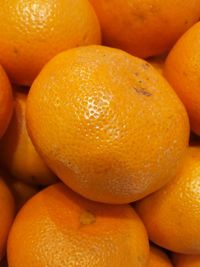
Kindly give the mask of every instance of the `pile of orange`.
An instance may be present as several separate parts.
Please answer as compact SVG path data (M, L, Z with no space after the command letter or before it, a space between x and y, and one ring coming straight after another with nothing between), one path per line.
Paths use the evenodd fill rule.
M95 0L9 0L0 2L0 267L187 267L200 267L200 80L200 0L183 1Z

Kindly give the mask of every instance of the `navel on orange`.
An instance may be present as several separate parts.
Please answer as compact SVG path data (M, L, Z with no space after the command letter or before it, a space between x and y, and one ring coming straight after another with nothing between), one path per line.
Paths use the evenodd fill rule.
M145 229L141 221L132 208L128 205L107 205L89 201L74 193L62 184L57 184L49 187L38 194L28 201L20 211L14 223L9 236L8 247L8 259L9 267L20 267L24 266L35 267L64 267L68 266L73 267L79 266L84 267L114 267L129 266L146 267L149 255L149 249L148 240Z

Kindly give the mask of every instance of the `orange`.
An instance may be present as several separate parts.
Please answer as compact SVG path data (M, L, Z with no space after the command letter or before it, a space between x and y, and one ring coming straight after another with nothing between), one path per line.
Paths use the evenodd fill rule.
M166 254L162 250L155 246L151 245L150 248L150 255L148 267L172 267L172 265L169 259Z
M153 64L153 67L157 69L157 71L161 74L163 74L164 67L166 56L164 53L163 55L152 57L148 59L148 61L152 66Z
M43 66L47 62L58 53L67 49L74 47L91 44L100 44L100 29L98 21L93 9L87 0L22 0L8 0L6 1L0 1L0 62L5 68L11 78L12 82L27 85L31 84Z
M181 99L185 106L188 112L191 124L191 128L196 134L200 135L200 89L199 85L200 75L200 63L199 65L200 57L200 53L199 49L200 41L200 22L198 22L182 36L173 48L169 54L166 63L164 73L166 77L173 87Z
M174 267L200 267L200 255L187 255L177 254L173 254L173 259Z
M151 65L120 50L101 46L89 46L74 49L62 53L54 58L44 67L31 88L28 99L27 108L27 124L30 135L37 149L54 172L69 186L75 191L92 200L111 203L127 203L140 198L156 190L165 184L178 170L185 154L188 138L188 118L182 104L166 81L161 76Z
M25 116L26 100L26 95L22 93L16 93L14 100L14 111L12 119L8 128L4 136L0 142L0 161L3 167L5 168L15 177L26 183L35 184L41 184L43 185L50 184L56 181L55 177L43 161L36 151L28 135L26 128Z
M90 0L98 16L102 30L103 40L104 44L122 49L136 56L147 58L151 56L158 55L170 49L180 36L196 22L199 20L200 12L200 0L166 0L114 0L110 1L106 0Z
M13 105L12 93L12 89L10 83L6 74L4 70L0 64L0 138L2 137L5 132L6 128L7 128L12 115Z
M168 183L164 188L142 200L137 205L137 210L143 221L148 231L150 239L161 246L175 252L186 254L200 254L200 218L199 214L200 206L200 196L199 192L200 182L200 146L189 147L187 156L183 165L182 169L175 179Z
M68 266L73 267L77 266L84 267L116 267L129 266L146 267L149 255L149 247L147 235L144 227L141 221L132 208L128 205L107 205L89 201L74 193L62 184L56 184L42 191L26 203L19 213L14 223L9 236L8 247L8 259L9 267L21 267L25 266L34 267L64 267Z
M35 187L24 183L18 180L14 179L9 179L9 186L12 192L15 199L16 207L17 212L28 200L29 199L35 195L38 191L39 190Z
M12 195L9 189L3 180L1 175L0 180L0 262L3 257L5 253L7 239L8 233L10 229L14 216L15 209L14 204L14 200Z

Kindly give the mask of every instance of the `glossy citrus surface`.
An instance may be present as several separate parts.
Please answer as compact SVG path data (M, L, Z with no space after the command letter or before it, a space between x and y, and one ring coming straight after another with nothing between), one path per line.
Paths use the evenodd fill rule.
M128 205L107 205L89 201L74 193L62 184L57 184L49 187L35 196L25 204L19 213L14 223L9 237L8 246L8 259L9 267L53 267L64 267L68 266L73 267L81 266L82 267L116 267L129 266L146 267L149 255L149 248L147 235L144 227L141 221L132 208Z
M200 89L199 85L200 75L200 64L199 66L200 56L199 46L200 44L200 22L198 22L184 34L176 44L169 54L168 59L167 57L164 73L166 77L173 87L185 105L189 115L192 130L197 134L200 135Z
M4 70L0 64L0 138L2 137L6 130L10 121L12 115L13 107L13 103L12 90L11 85L7 76Z
M151 65L120 50L101 46L89 46L70 50L58 55L47 64L33 84L29 94L27 106L27 124L30 135L37 149L50 167L57 175L61 179L75 191L90 199L102 202L115 203L124 203L133 201L153 192L165 184L168 180L174 176L179 168L186 151L189 130L187 114L182 104L166 81L161 76Z
M186 254L200 254L200 218L199 214L200 206L200 196L199 192L200 184L200 146L196 146L188 148L188 154L181 171L174 180L173 180L159 191L151 195L137 204L137 209L148 231L150 239L161 246L173 251Z
M137 56L146 58L150 56L158 55L170 49L183 33L199 20L200 12L200 0L145 0L114 0L110 1L106 0L90 0L97 14L101 25L104 44L122 49Z
M84 45L100 43L100 31L99 24L93 9L87 0L8 0L6 1L0 1L0 62L5 68L13 82L26 85L30 85L41 69L46 62L58 53L73 47Z

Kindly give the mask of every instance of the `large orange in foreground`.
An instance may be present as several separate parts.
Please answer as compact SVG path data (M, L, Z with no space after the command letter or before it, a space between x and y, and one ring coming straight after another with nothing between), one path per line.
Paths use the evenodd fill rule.
M137 56L146 58L151 56L158 55L170 49L180 36L196 22L199 20L200 12L200 0L154 0L90 0L97 14L101 25L104 44L122 49Z
M186 150L189 130L187 114L182 104L166 81L151 65L120 50L101 46L89 46L70 50L57 56L46 65L35 81L30 91L27 104L27 124L30 135L37 149L47 163L58 176L75 191L90 199L102 202L115 203L125 203L139 199L158 189L169 181L176 173L180 166Z
M12 114L13 109L13 105L12 90L11 85L7 76L4 70L0 64L0 138L2 137L6 130L10 121Z
M5 1L0 1L0 62L5 68L13 82L25 85L30 85L45 63L49 61L54 56L60 52L70 48L84 45L100 43L100 27L95 13L88 0L14 0L9 0Z
M182 169L175 179L169 182L165 187L153 194L142 200L137 205L137 209L148 231L150 239L161 246L166 248L172 251L184 254L200 254L200 215L199 217L200 206L200 146L196 146L188 148L188 153Z
M19 213L14 223L9 236L8 247L8 259L9 267L68 267L120 267L129 266L146 267L149 255L149 247L147 235L144 227L141 221L132 208L128 205L107 205L89 201L74 193L62 184L58 184L49 187L32 198L22 209Z
M5 253L6 249L7 237L13 220L15 211L14 202L13 196L12 195L8 187L3 180L1 175L0 180L0 262L3 257Z
M196 134L200 135L200 88L199 84L200 78L200 49L199 51L200 43L200 21L192 27L181 37L173 48L170 52L167 58L164 71L164 74L175 90L184 104L188 112L192 129Z

